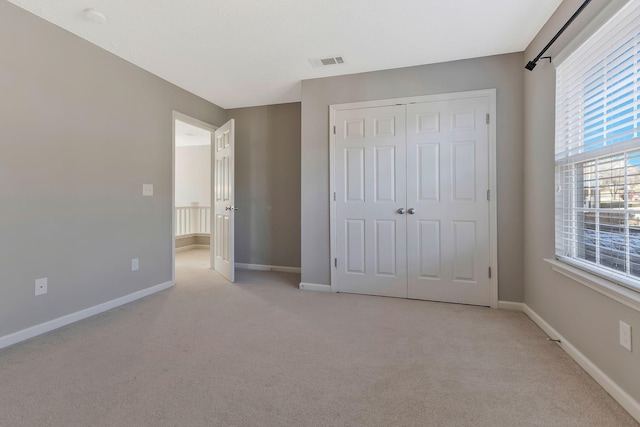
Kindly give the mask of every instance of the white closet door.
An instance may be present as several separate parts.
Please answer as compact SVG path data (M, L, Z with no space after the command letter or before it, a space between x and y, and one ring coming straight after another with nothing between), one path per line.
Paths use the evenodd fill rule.
M490 280L488 274L490 263L489 205L487 198L489 182L488 126L485 121L489 103L485 97L414 104L407 105L407 208L408 298L481 305L490 305Z
M335 151L336 229L336 249L337 261L336 276L338 291L345 292L398 297L407 297L406 234L406 155L405 106L384 107L337 111L335 119L336 126Z

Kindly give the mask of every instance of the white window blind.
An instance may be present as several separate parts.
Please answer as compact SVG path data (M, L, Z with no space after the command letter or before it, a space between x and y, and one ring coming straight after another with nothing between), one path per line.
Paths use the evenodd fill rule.
M566 59L557 69L556 84L556 254L558 258L640 291L640 0L632 0L618 12Z

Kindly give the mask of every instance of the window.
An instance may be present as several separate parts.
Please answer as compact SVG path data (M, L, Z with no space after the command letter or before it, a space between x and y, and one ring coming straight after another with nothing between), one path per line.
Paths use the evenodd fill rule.
M556 106L556 254L557 258L640 292L640 0L632 0L571 54L557 69Z

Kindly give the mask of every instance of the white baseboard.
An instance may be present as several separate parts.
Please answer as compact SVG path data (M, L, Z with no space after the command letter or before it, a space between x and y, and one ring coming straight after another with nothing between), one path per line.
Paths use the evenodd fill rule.
M34 337L84 319L109 310L128 303L169 288L173 286L173 282L169 281L164 283L147 288L79 311L33 326L11 334L0 337L0 349Z
M189 239L196 237L200 237L209 238L210 236L209 234L201 233L192 233L190 234L186 234L178 236L175 236L175 240L178 241Z
M524 310L524 303L507 301L498 301L498 309L509 310L523 312Z
M269 271L291 273L300 273L302 268L296 267L277 266L267 265L251 264L243 263L235 263L235 267L238 269L254 270L261 271Z
M176 248L175 251L176 253L183 252L194 249L208 249L211 247L208 245L199 245L195 244L197 245L190 245L182 247Z
M300 282L299 287L299 289L320 292L331 292L331 285L317 284Z
M621 405L627 412L640 423L640 403L625 391L590 360L559 333L541 317L524 303L524 313L534 321L550 338L560 341L559 345L573 359Z

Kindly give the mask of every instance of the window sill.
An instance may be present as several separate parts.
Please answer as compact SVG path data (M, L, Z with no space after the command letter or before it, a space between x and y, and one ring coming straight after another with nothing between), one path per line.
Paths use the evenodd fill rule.
M553 259L543 259L550 264L553 270L596 291L608 297L637 311L640 311L640 293L634 291L595 275L560 261Z

